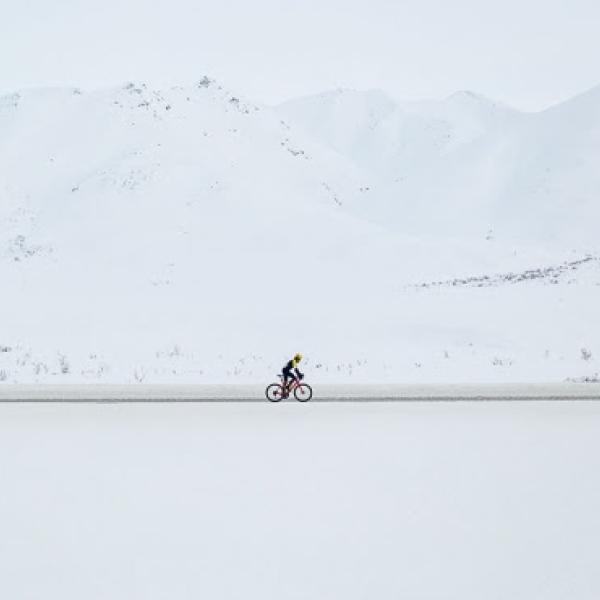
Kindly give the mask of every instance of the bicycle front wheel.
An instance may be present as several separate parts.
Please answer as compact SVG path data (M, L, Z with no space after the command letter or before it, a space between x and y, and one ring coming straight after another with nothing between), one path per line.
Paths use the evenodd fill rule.
M278 402L282 400L283 396L283 387L279 384L275 383L268 386L265 391L266 396L269 401L274 402Z
M311 399L313 394L312 389L308 384L303 383L294 388L294 393L295 399L301 402L305 402Z

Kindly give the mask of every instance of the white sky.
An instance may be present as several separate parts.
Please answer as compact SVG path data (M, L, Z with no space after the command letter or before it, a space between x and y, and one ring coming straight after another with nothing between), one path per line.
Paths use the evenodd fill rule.
M600 84L600 0L100 0L0 0L0 92L31 86L68 84L89 88L120 83L127 80L144 80L158 85L191 82L207 74L257 101L274 102L336 87L381 88L400 99L443 97L459 89L470 89L524 109L540 109Z

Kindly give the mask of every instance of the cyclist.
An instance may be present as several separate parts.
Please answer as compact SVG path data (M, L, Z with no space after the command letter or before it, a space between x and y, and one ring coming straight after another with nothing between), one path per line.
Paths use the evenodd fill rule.
M287 397L288 393L288 379L293 381L297 381L303 379L304 375L299 371L298 366L303 357L301 353L296 353L291 360L289 360L282 370L284 378L284 397Z

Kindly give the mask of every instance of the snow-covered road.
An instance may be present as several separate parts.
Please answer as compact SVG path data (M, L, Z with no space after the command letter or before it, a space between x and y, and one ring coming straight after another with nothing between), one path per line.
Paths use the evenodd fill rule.
M0 404L0 594L1 598L78 600L231 599L358 599L437 598L463 600L597 599L600 595L600 402L541 402L529 403L338 403L36 404Z
M314 396L312 402L420 401L519 400L600 400L600 383L566 383L524 384L411 384L383 384L377 385L345 384L313 384ZM0 385L0 402L22 401L29 402L228 402L265 402L264 385L147 385L140 384L126 385L72 385Z

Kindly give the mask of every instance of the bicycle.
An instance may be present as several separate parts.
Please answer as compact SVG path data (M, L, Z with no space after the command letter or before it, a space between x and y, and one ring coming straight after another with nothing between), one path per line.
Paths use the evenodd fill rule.
M287 397L293 392L295 399L301 402L306 402L310 400L313 394L311 386L298 379L294 379L284 388L283 382L284 378L282 374L278 375L280 382L271 384L266 388L265 393L268 400L272 402L278 402Z

